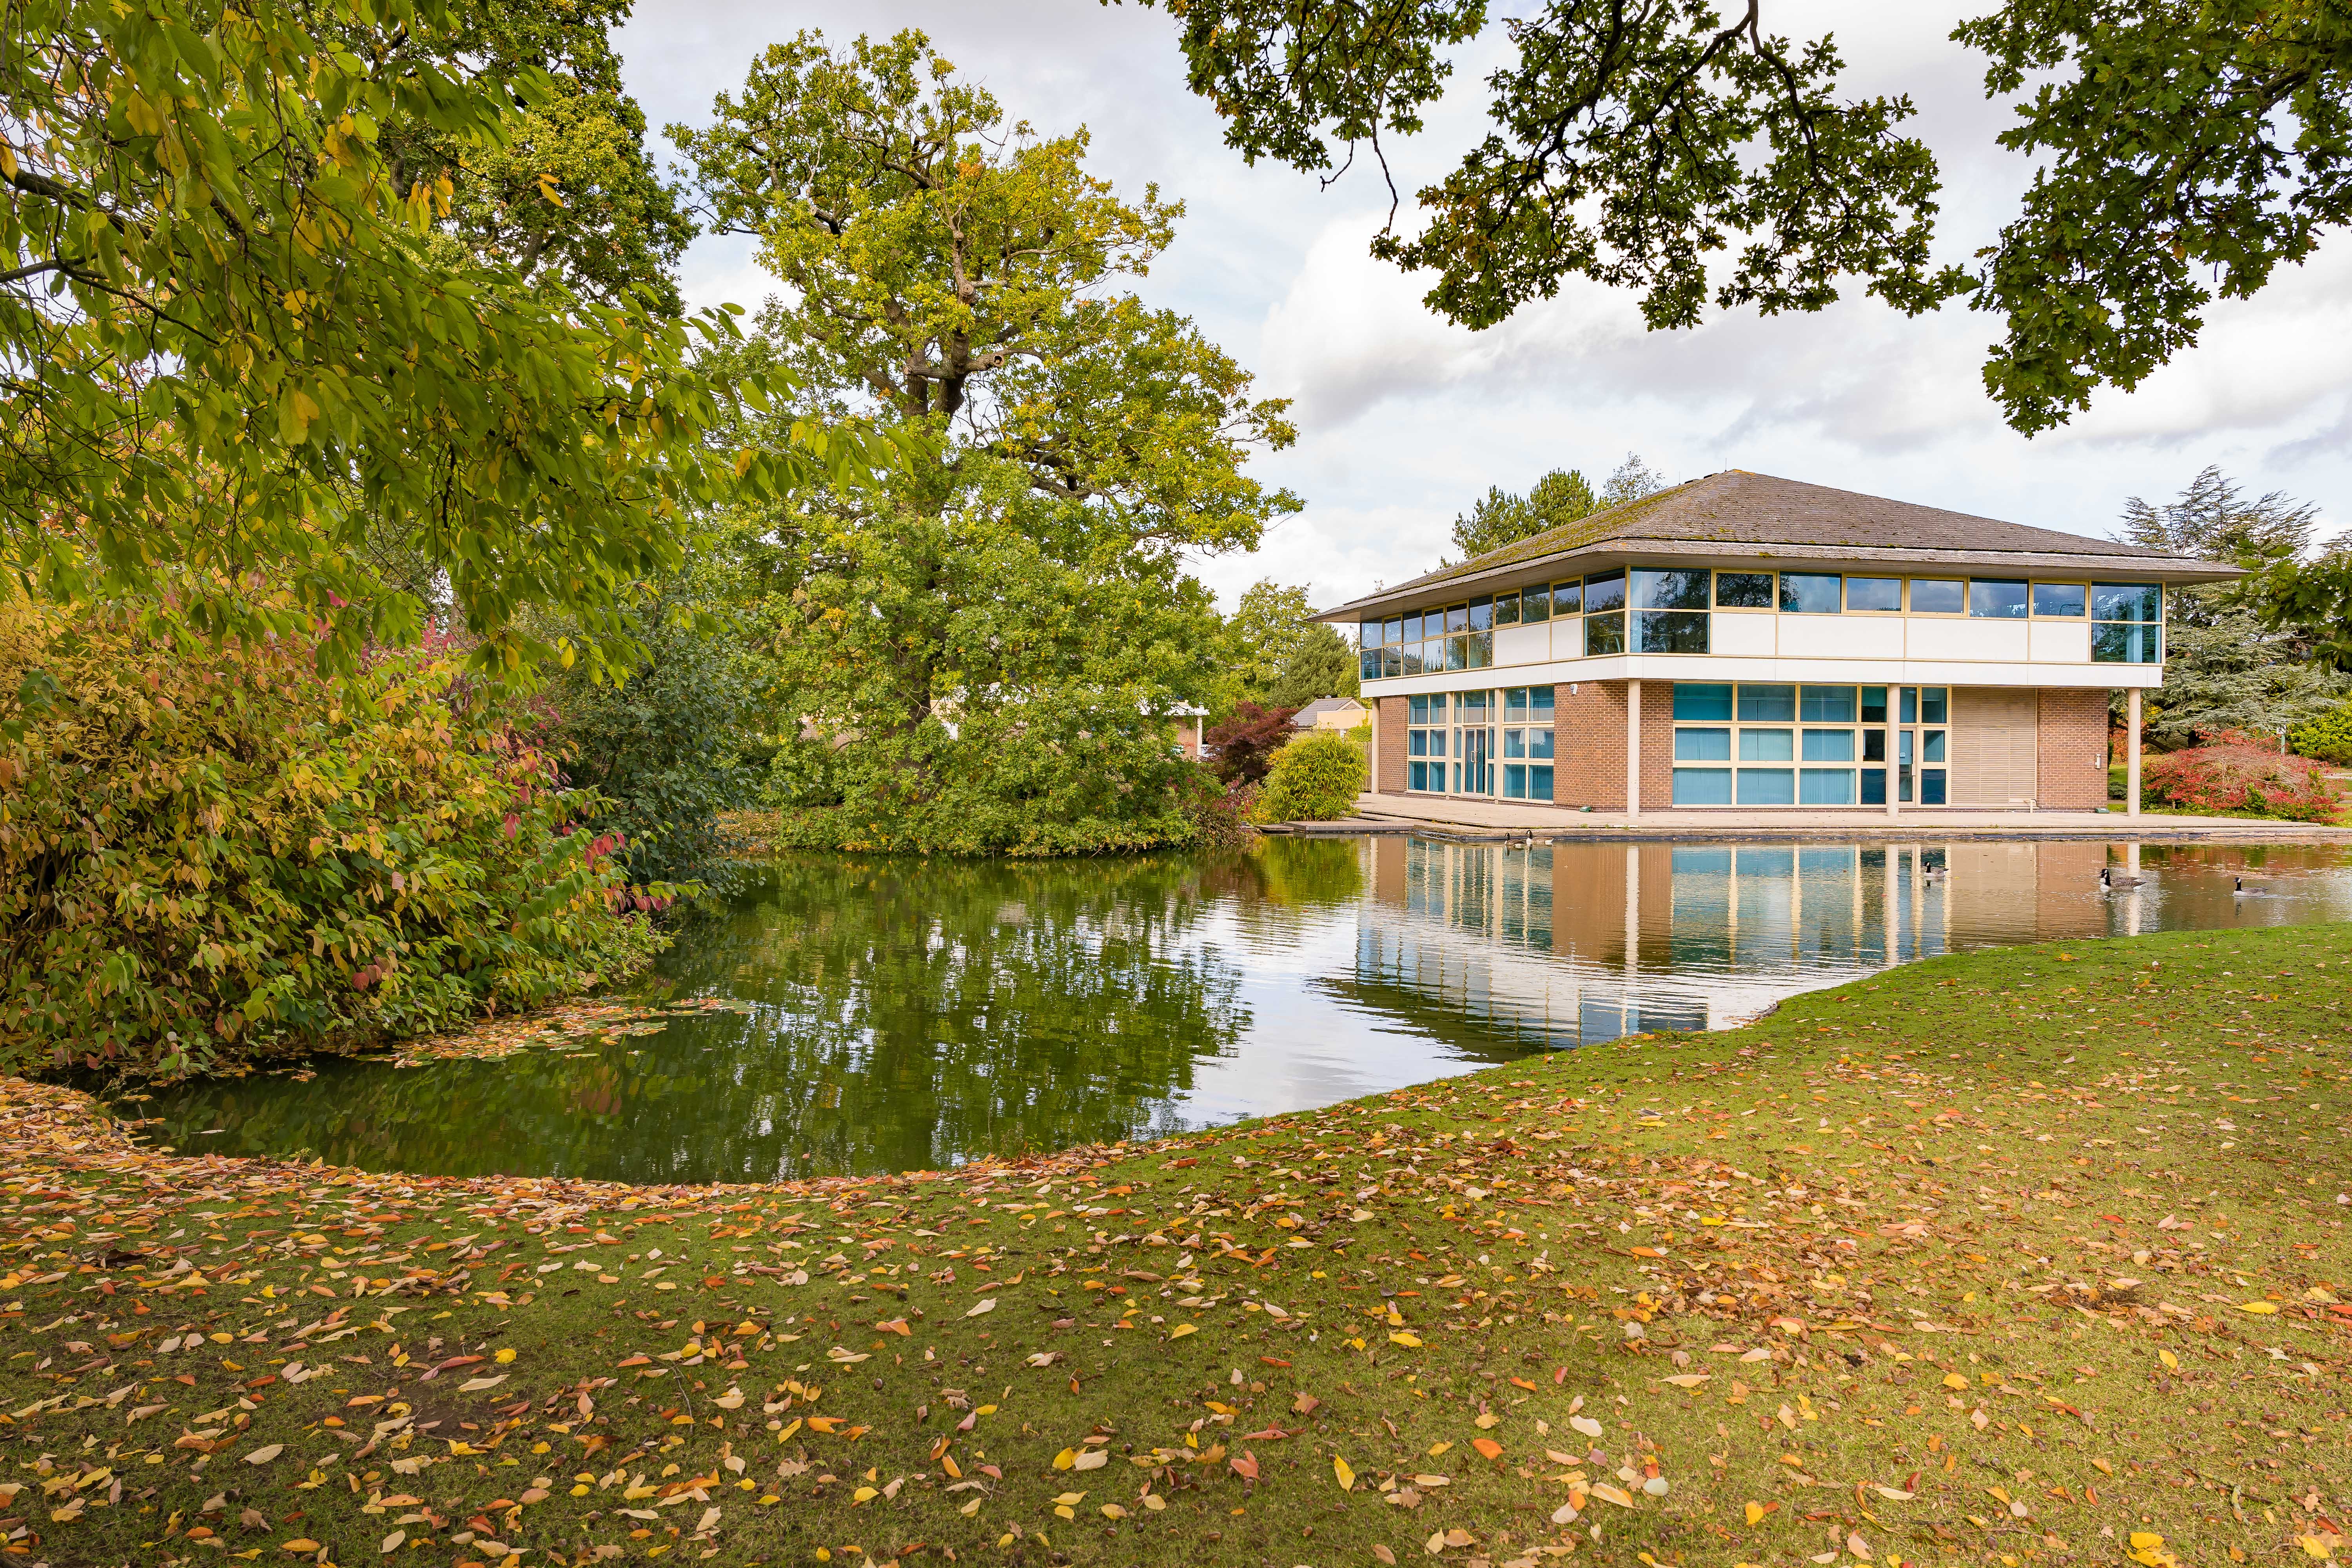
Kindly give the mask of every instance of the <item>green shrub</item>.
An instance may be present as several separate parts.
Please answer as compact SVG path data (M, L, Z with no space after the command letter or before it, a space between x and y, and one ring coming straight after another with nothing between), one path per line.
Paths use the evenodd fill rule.
M1275 751L1254 815L1259 822L1334 820L1352 814L1357 797L1365 788L1367 771L1363 750L1339 733L1310 733Z
M0 713L16 735L0 741L0 1069L19 1070L73 1064L156 1076L236 1069L262 1057L366 1046L585 988L643 964L658 944L646 921L647 894L628 889L609 837L573 831L585 796L557 791L552 763L461 680L457 660L431 650L381 658L349 679L320 679L305 647L177 647L135 633L128 617L75 616L0 599Z
M2339 704L2309 723L2292 729L2288 738L2295 752L2305 757L2337 765L2352 765L2352 700Z

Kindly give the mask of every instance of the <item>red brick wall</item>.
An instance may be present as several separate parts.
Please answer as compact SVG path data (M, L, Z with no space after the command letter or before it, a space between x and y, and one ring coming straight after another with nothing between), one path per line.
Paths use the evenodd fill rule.
M1373 793L1400 795L1407 791L1407 733L1409 723L1408 698L1401 696L1384 696L1378 699L1378 717L1375 731L1377 755L1372 782Z
M1672 802L1673 734L1672 728L1673 682L1650 680L1643 684L1641 756L1642 806L1644 812L1670 808Z
M1591 806L1597 809L1622 809L1625 799L1626 683L1587 681L1555 686L1556 804L1569 807Z
M2106 754L2109 697L2104 689L2048 689L2039 692L2037 736L2038 784L2036 804L2044 810L2103 810L2107 803Z

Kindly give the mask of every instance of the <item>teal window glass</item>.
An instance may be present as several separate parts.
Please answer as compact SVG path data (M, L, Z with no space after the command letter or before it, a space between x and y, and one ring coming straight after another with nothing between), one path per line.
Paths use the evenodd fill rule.
M1801 760L1808 762L1851 762L1854 760L1854 732L1851 730L1806 730L1801 736Z
M1528 753L1530 758L1540 759L1551 759L1554 755L1554 731L1549 729L1530 729L1528 732Z
M1403 649L1391 646L1379 649L1381 661L1381 674L1384 678L1395 678L1404 673L1403 663Z
M2093 586L2091 597L2094 618L2100 621L2155 624L2162 619L2162 591L2159 585L2151 584L2099 584Z
M1845 607L1850 612L1899 612L1902 608L1902 580L1894 578L1848 577L1845 587Z
M1938 730L1922 732L1921 759L1924 763L1937 763L1946 762L1946 738L1948 731Z
M1622 571L1591 576L1584 579L1584 610L1587 614L1624 608L1625 603L1625 586L1624 574Z
M1920 804L1937 805L1947 804L1947 771L1939 768L1922 768L1919 781Z
M1677 721L1729 721L1733 717L1733 687L1728 683L1675 682L1673 689L1673 718Z
M1673 770L1673 801L1675 805L1728 805L1733 804L1732 769L1727 768L1694 768L1678 766Z
M1555 710L1555 688L1549 685L1529 688L1529 714L1534 722L1548 724L1552 722Z
M1788 722L1796 719L1796 688L1792 685L1743 685L1738 688L1739 718L1743 721Z
M1731 731L1727 728L1677 728L1675 732L1675 758L1676 762L1727 762L1731 755Z
M1550 803L1554 797L1554 768L1548 765L1530 765L1528 770L1528 799Z
M2143 626L2108 623L2099 623L2093 626L2092 658L2095 662L2134 664L2153 664L2160 662L2160 627L2153 625Z
M1716 603L1719 607L1768 610L1774 606L1775 580L1772 573L1718 573L1716 577Z
M1780 576L1780 608L1783 613L1802 614L1837 614L1841 608L1843 577L1836 574L1782 573Z
M1655 610L1682 610L1703 611L1709 607L1709 574L1704 570L1662 570L1642 569L1632 573L1632 603L1634 608Z
M1378 647L1366 646L1360 648L1360 679L1376 679L1382 676L1381 651Z
M1413 761L1409 763L1408 775L1408 788L1416 791L1427 791L1430 787L1428 777L1429 763L1420 761Z
M1967 609L1967 584L1957 580L1913 579L1909 582L1910 611L1916 614L1963 614Z
M1853 722L1855 710L1855 689L1852 687L1806 685L1801 688L1800 719L1807 722L1828 723L1849 723Z
M1502 766L1502 797L1506 799L1527 799L1527 768L1525 764L1507 763ZM1506 756L1511 754L1507 748Z
M1634 612L1637 651L1647 653L1706 654L1709 650L1709 616L1703 612L1641 610Z
M2079 618L2086 614L2087 591L2083 584L2038 583L2033 584L2032 592L2032 614L2037 616Z
M1524 722L1528 709L1528 688L1515 688L1505 690L1503 703L1504 719L1506 722Z
M1518 728L1506 728L1501 731L1502 746L1501 755L1507 759L1524 758L1527 754L1525 741L1526 731Z
M1743 762L1775 762L1794 760L1794 731L1784 729L1743 729L1739 732L1739 759Z
M1798 805L1848 805L1855 804L1855 773L1850 769L1807 768L1800 770Z
M1860 688L1861 721L1864 723L1885 723L1887 719L1887 687L1865 687Z
M1916 723L1918 720L1917 708L1918 689L1905 687L1900 689L1899 722L1906 725Z
M2029 595L2028 584L2022 581L1972 579L1969 584L1969 615L1975 618L2023 618L2028 615Z
M1738 771L1738 804L1744 805L1784 805L1796 804L1795 788L1795 770L1787 768L1742 768Z
M1415 729L1408 731L1408 755L1415 757L1427 755L1429 731L1424 729Z
M1921 688L1920 692L1920 713L1918 721L1925 724L1939 725L1947 722L1948 688Z
M1392 646L1400 644L1404 640L1402 618L1391 616L1385 621L1382 640L1385 645Z

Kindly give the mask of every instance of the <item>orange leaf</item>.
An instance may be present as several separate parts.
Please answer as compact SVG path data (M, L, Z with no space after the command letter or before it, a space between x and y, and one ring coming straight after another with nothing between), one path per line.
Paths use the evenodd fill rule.
M1471 1446L1480 1454L1490 1460L1498 1459L1503 1452L1500 1444L1490 1438L1482 1436L1474 1440Z

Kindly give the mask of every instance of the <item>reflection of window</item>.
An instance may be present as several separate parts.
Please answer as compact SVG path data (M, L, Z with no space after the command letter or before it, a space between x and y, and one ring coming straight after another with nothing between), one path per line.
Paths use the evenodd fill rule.
M1924 615L1961 615L1967 612L1967 584L1954 580L1912 579L1909 584L1911 613Z
M1774 606L1774 575L1769 573L1718 573L1716 577L1716 603L1718 607L1727 608L1769 610Z
M1622 612L1605 614L1587 614L1583 619L1584 639L1584 654L1589 658L1624 652L1624 616Z
M2079 618L2085 615L2086 589L2080 584L2037 583L2033 584L2032 593L2032 613L2037 617L2052 616Z
M1624 608L1625 600L1624 574L1621 571L1587 577L1584 584L1584 609L1587 614Z
M1554 584L1551 592L1551 611L1556 617L1580 614L1581 609L1581 580L1578 579Z
M1635 608L1657 610L1706 610L1708 606L1708 574L1703 570L1637 570L1632 574L1632 603Z
M1704 612L1643 610L1635 612L1636 651L1646 653L1706 654L1709 650L1709 618Z
M1784 614L1837 614L1841 608L1843 577L1835 574L1782 573L1780 576L1780 608Z
M1876 613L1899 612L1902 608L1902 580L1894 578L1874 578L1851 577L1846 581L1845 607L1848 612L1866 612Z
M2025 618L2028 613L2028 584L2021 581L1972 579L1969 584L1969 615L1975 618Z
M2095 662L2151 664L2161 662L2162 590L2158 584L2098 584L2091 590L2092 658Z

